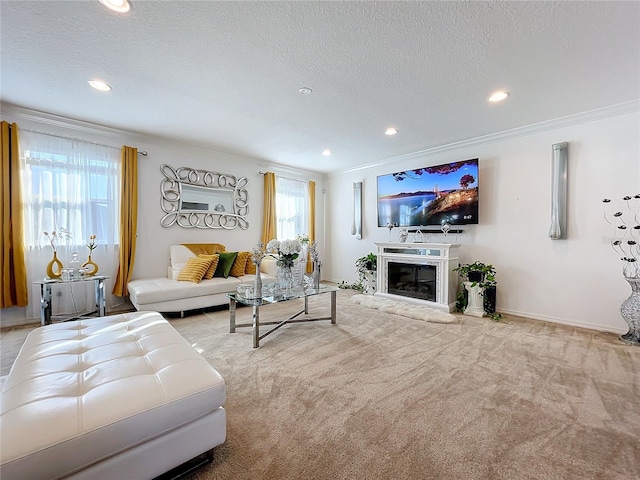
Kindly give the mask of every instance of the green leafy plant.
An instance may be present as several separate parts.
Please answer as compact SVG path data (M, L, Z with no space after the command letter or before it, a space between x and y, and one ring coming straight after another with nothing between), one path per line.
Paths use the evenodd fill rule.
M364 283L367 273L373 271L377 271L377 257L375 253L370 253L356 260L355 264L356 268L356 272L358 273L360 283Z
M344 280L337 286L342 289L352 289L361 293L364 292L365 288L368 283L367 276L368 273L377 271L377 257L375 253L370 253L362 257L358 258L355 262L356 271L358 275L358 281L353 283L349 283Z
M356 260L355 264L359 279L358 283L362 285L362 293L372 293L375 289L375 276L371 280L371 272L377 271L377 257L375 253L370 253Z
M478 285L481 289L480 294L484 297L483 306L485 312L493 321L500 321L503 316L495 311L495 293L497 286L496 275L496 271L493 265L476 261L470 264L462 264L453 270L461 276L471 282L471 287ZM456 303L456 307L463 311L467 304L467 297L461 292L458 296Z
M349 283L345 281L341 281L338 285L338 288L343 289L351 289L357 291L361 293L364 291L364 286L362 283L358 282L353 283Z
M470 264L463 264L454 269L461 277L463 277L472 282L472 287L478 285L484 289L494 287L497 285L495 268L490 264L486 264L477 261Z
M464 312L464 311L468 304L468 291L464 288L460 291L459 291L456 297L456 301L455 306L457 312Z

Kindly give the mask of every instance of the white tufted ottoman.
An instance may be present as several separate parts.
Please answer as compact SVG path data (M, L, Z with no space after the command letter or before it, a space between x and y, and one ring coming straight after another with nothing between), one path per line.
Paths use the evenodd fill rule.
M3 386L0 416L1 452L0 475L1 479L56 479L60 478L129 479L153 478L223 443L226 439L225 384L219 373L157 312L136 312L79 321L55 324L37 328L29 334Z

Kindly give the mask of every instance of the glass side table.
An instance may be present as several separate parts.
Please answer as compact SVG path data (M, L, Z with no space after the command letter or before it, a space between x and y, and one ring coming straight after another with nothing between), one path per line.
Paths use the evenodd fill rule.
M105 316L106 312L106 301L104 287L104 281L110 278L109 276L96 275L92 276L86 276L69 280L55 279L51 279L47 278L33 283L40 286L40 313L41 325L48 325L52 323L52 316L51 297L52 286L58 284L70 284L94 281L95 285L95 296L96 310L92 313L98 316Z

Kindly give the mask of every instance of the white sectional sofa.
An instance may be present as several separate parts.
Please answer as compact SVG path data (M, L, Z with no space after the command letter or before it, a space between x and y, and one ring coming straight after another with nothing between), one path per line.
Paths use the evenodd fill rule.
M185 281L178 281L177 278L189 259L197 255L184 245L171 245L170 250L170 263L167 277L145 278L132 280L128 283L129 297L132 304L138 310L151 310L167 313L179 312L183 315L185 311L220 305L228 304L226 293L235 292L238 285L242 283L252 283L255 279L255 275L247 275L240 277L216 277L196 283ZM261 275L263 284L275 282L277 278L277 263L272 257L265 257L261 264Z
M123 314L49 325L37 328L30 332L2 388L0 420L0 476L3 480L98 479L134 479L153 478L210 450L226 440L225 382L217 371L157 312L134 312Z

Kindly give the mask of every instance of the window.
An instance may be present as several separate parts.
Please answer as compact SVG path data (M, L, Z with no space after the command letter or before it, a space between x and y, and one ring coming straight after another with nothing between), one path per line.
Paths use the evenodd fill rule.
M97 245L117 244L119 240L119 213L120 189L119 172L120 166L118 149L32 132L23 132L21 136L21 146L23 201L25 209L25 242L27 248L40 247L43 242L43 232L59 231L64 227L71 235L64 243L73 246L84 246L90 235L96 235Z
M89 251L88 246L90 235L96 235L96 248L92 253L92 260L99 265L99 274L110 276L112 283L117 271L120 215L120 149L24 130L20 130L20 149L22 200L24 211L24 238L26 253L27 279L29 284L46 276L46 266L53 256L52 246L43 232L60 232L64 229L68 233L56 239L57 257L65 267L73 266L77 260L81 265L88 259ZM84 285L56 285L57 291L53 301L54 314L72 314L92 309L93 303L90 281ZM33 318L39 317L39 289L33 288L30 293L28 314ZM112 307L118 302L107 287L107 306Z
M309 203L308 182L276 176L276 204L277 236L278 240L295 239L296 235L309 234Z

